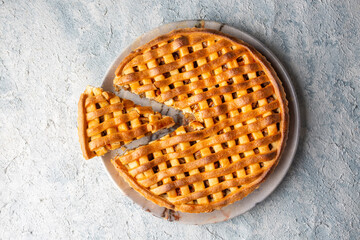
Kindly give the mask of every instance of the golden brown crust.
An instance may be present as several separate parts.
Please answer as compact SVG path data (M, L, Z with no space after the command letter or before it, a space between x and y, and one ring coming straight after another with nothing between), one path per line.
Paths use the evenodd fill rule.
M89 159L95 156L100 156L111 150L118 148L127 143L140 138L149 133L153 133L162 129L171 127L175 124L172 118L167 116L163 117L160 113L155 113L151 107L146 107L135 105L132 101L119 98L113 93L104 91L100 88L95 88L88 86L85 93L81 94L78 106L78 129L79 139L84 158Z
M119 172L130 185L148 199L161 206L184 212L206 212L223 207L243 198L259 186L275 168L283 151L288 131L289 114L284 90L280 81L270 63L260 53L244 42L214 30L193 28L176 30L153 40L134 51L122 61L117 69L114 84L128 88L132 91L191 114L198 120L187 127L181 127L163 138L131 151L120 157L116 157L112 162Z
M202 130L174 136L163 140L159 142L153 142L148 145L143 146L136 149L136 151L132 151L121 157L121 161L123 164L127 164L136 159L155 151L160 148L163 149L179 144L183 142L188 142L195 141L201 139L206 139L210 145L217 142L221 142L228 141L240 136L256 131L263 129L267 126L276 122L280 119L279 115L271 115L264 118L256 122L252 123L242 126L235 131L228 132L221 135L217 135L216 133L227 127L234 125L237 121L246 121L250 116L254 116L257 112L253 111L245 115L239 115L233 118L228 119L210 127ZM204 140L197 145L197 147L194 147L194 151L206 147L207 142ZM210 136L215 134L212 138L207 138Z
M79 140L81 148L84 158L88 160L89 159L95 156L94 152L90 151L89 148L87 138L86 127L87 125L85 107L86 94L81 94L78 105L78 130Z

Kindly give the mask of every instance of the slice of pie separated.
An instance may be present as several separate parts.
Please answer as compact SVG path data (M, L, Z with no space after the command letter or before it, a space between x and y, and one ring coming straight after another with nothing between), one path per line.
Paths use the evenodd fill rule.
M213 30L193 28L177 30L157 38L134 51L117 68L114 84L190 114L194 120L187 126L182 126L172 133L147 145L128 152L124 156L113 158L113 163L125 180L136 190L149 200L167 208L185 212L206 212L223 207L243 198L257 188L266 179L276 166L284 148L288 129L288 112L287 103L282 85L270 63L258 52L246 43Z
M88 86L80 98L78 106L78 127L79 139L84 158L89 159L95 156L102 156L110 150L117 149L123 145L137 139L141 138L150 133L153 133L161 129L172 127L174 123L173 119L168 116L163 116L159 113L153 111L151 107L147 107L135 105L132 101L120 98L113 93L104 91L100 88Z

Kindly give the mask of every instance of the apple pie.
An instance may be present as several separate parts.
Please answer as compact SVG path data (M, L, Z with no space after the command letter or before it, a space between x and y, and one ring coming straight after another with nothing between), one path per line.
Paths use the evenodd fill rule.
M242 41L214 30L193 28L176 30L155 39L135 50L121 62L115 73L114 85L131 91L183 111L191 123L181 127L164 137L139 148L129 151L125 155L116 157L112 161L122 177L137 191L149 200L159 205L173 210L193 213L208 212L225 206L243 198L256 189L269 175L277 165L286 142L289 120L287 102L282 84L269 62L252 47Z
M156 113L149 107L136 105L130 100L120 98L113 93L105 91L100 88L88 86L80 98L78 106L78 127L79 139L84 158L89 159L95 156L101 156L108 152L108 150L113 150L136 139L143 137L149 133L153 133L161 129L172 127L174 123L173 119L168 116L163 117L160 113Z

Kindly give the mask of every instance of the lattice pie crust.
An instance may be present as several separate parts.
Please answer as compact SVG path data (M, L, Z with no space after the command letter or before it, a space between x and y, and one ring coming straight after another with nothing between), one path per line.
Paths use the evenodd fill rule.
M136 105L131 100L122 99L110 92L104 91L100 88L96 88L88 86L83 94L81 95L78 107L78 130L80 143L84 158L89 159L95 156L99 156L104 155L107 151L116 149L127 143L145 136L146 134L153 133L161 129L170 127L174 125L173 119L167 116L163 117L160 113L155 113L151 107L147 107Z
M271 65L263 56L246 43L213 30L193 28L195 29L180 29L159 37L132 52L118 67L114 81L115 86L126 88L133 92L180 110L193 117L189 125L180 127L172 133L160 139L115 158L112 162L126 181L146 198L161 206L182 212L208 212L222 207L241 199L257 188L275 168L284 147L288 129L288 112L287 103L282 85Z

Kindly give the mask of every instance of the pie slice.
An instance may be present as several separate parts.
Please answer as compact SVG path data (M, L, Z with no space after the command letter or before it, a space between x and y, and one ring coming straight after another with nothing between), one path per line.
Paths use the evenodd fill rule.
M189 125L180 127L172 133L160 139L115 158L112 162L126 181L146 198L161 206L174 210L193 213L213 211L243 198L257 188L276 167L286 142L289 120L287 102L282 85L270 63L258 52L246 43L213 30L193 28L176 30L153 40L134 51L119 64L114 81L115 86L126 88L133 92L180 110L193 116L193 120Z
M78 106L78 127L79 139L84 158L89 159L94 157L103 155L109 151L116 149L136 139L141 138L150 133L154 133L160 129L169 128L175 124L172 118L168 116L163 116L159 113L153 111L151 107L138 106L129 100L120 98L113 93L105 91L102 89L88 86L80 98Z

